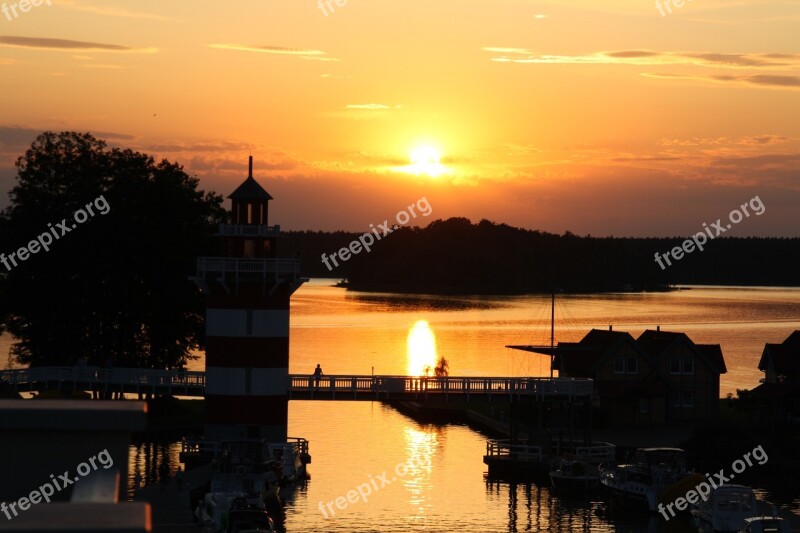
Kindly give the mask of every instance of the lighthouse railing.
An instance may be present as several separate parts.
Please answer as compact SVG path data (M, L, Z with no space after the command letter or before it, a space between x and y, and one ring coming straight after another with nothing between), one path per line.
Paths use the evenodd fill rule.
M255 224L220 224L218 227L218 235L225 236L248 236L271 237L278 237L280 233L280 225L270 226Z
M223 276L227 274L292 274L296 276L300 274L300 259L246 258L202 257L197 259L197 272L200 277L210 274L219 274Z

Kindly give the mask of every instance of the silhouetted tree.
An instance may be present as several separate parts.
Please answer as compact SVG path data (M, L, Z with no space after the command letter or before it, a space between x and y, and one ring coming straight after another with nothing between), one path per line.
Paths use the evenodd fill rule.
M196 257L206 252L216 225L226 219L221 196L198 190L198 180L187 175L180 165L163 160L156 164L151 156L125 149L107 148L106 143L89 134L43 132L24 155L17 160L17 183L10 193L11 205L0 214L0 251L9 254L50 230L49 222L58 236L45 252L43 248L9 270L0 264L0 331L9 331L17 340L11 352L19 363L33 365L73 365L80 356L90 364L102 364L110 359L114 365L159 368L182 366L204 342L202 298L188 277L194 273ZM102 196L109 208L103 215L95 205L94 215L72 229L73 213ZM55 227L66 218L68 233Z
M449 374L449 363L442 355L439 359L434 369L434 377L447 377Z

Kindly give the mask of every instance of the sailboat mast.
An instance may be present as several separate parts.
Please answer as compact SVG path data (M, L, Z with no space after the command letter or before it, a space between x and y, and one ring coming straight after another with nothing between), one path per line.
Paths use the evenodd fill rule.
M552 293L551 304L551 337L550 341L551 355L550 378L553 378L554 352L554 317L555 295L554 289Z

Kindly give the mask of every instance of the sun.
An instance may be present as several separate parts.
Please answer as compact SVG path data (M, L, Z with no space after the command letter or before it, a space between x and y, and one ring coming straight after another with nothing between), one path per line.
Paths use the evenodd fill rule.
M444 173L445 169L441 162L441 155L438 149L430 145L422 145L413 149L410 153L410 160L409 171L414 174L419 175L426 175L432 177L436 177Z
M428 322L424 320L418 320L410 330L407 339L408 374L412 376L421 376L425 375L426 371L432 373L437 363L437 352L435 335Z

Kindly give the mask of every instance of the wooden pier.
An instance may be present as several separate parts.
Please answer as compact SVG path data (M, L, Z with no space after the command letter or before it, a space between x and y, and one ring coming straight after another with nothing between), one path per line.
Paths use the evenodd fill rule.
M461 401L474 398L488 401L519 398L586 399L593 395L592 379L561 378L489 377L429 377L386 375L333 375L317 378L307 375L289 374L287 379L289 400L351 400L360 401L395 400L416 401L457 399ZM202 397L206 393L206 372L196 371L76 366L72 367L41 367L0 371L0 386L15 392L72 391Z

